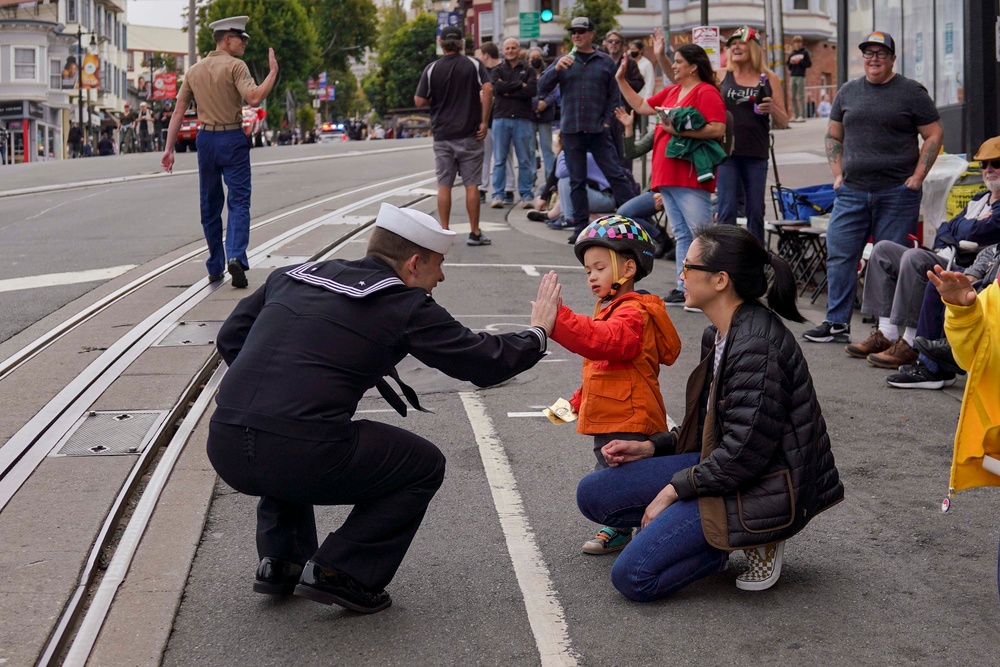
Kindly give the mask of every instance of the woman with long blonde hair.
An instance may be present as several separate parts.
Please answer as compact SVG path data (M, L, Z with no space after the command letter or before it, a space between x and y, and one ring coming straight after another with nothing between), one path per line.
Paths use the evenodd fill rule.
M729 47L727 70L720 86L727 110L733 117L733 149L731 154L718 169L718 223L735 224L741 191L745 197L744 207L749 229L763 244L764 240L764 215L770 127L787 127L788 119L779 78L767 68L758 33L754 28L744 26L732 34L727 42ZM764 94L759 93L763 79Z

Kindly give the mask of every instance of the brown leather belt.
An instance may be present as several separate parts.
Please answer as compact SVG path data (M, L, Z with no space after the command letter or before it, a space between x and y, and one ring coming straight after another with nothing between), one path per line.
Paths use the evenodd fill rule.
M217 125L201 125L198 129L211 132L222 131L226 131L238 129L242 129L242 123L231 123L233 124Z

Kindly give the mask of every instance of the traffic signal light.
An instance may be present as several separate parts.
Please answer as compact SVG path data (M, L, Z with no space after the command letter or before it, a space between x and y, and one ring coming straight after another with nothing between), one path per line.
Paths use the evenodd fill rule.
M554 18L554 13L553 6L554 0L540 0L540 22L551 22Z

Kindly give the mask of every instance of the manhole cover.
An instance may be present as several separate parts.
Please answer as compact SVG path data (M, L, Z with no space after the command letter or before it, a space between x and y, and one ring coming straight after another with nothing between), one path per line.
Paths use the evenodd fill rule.
M222 321L181 321L172 327L153 347L172 346L185 346L214 345L219 331L223 323Z
M145 450L156 434L168 411L95 412L91 411L84 415L73 427L56 448L51 456L99 456L137 454Z

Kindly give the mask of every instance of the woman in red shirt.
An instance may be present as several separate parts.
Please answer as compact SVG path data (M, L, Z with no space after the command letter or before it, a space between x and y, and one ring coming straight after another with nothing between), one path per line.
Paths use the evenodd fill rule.
M668 111L675 108L690 107L698 110L708 123L702 129L680 132L661 117L661 123L655 127L652 164L651 189L661 194L666 214L676 238L678 259L685 256L694 236L712 222L710 196L715 190L715 179L700 183L693 163L688 160L666 157L668 143L676 136L701 139L721 139L725 133L726 117L725 105L716 82L715 74L707 54L700 46L685 43L676 50L672 67L675 83L646 99L631 89L625 79L624 65L618 69L616 77L623 97L636 112L646 115L654 115L660 110ZM678 261L677 276L677 288L671 291L664 300L667 306L684 306L684 288L680 261Z

